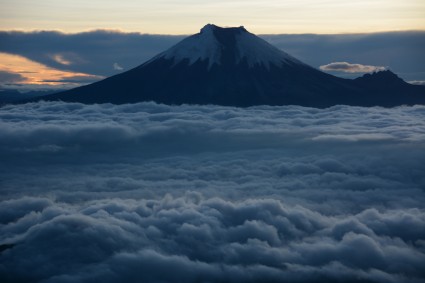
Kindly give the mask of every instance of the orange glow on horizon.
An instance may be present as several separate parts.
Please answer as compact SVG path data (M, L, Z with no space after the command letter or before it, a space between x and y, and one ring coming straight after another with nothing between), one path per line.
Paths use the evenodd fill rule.
M0 53L0 71L3 71L11 73L21 75L23 79L18 82L21 84L46 85L50 85L52 86L65 84L61 80L67 79L71 79L76 77L83 78L101 79L102 77L97 76L84 73L73 72L67 71L61 71L33 61L26 58L22 56L5 53Z

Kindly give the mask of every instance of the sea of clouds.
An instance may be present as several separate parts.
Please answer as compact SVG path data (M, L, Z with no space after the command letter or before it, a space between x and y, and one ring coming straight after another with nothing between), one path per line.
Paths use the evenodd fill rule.
M0 107L0 276L2 282L395 282L425 282L425 106L386 108L367 108L343 106L321 109L294 106L237 108L214 106L169 106L147 103L124 105L88 105L58 102L42 102Z

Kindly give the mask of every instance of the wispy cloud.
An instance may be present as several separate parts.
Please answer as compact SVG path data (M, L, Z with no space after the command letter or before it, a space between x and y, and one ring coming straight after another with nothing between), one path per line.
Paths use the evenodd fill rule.
M114 63L113 65L113 69L116 70L120 71L124 69L124 68L119 65L118 63Z
M59 54L54 54L56 55L52 55L52 59L58 63L64 65L70 65L73 63L70 60L66 59L63 55Z
M386 70L386 67L358 64L354 64L346 62L333 62L335 63L331 63L324 65L320 66L320 69L324 71L334 71L338 72L355 73L367 73Z

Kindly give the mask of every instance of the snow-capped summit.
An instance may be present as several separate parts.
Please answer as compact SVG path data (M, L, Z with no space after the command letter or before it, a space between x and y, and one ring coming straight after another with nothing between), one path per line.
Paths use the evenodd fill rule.
M264 40L250 33L242 26L238 27L224 28L211 24L207 24L198 33L188 37L166 51L158 55L150 62L159 58L163 58L171 60L176 64L185 61L190 65L198 61L208 61L208 70L214 65L247 63L249 67L259 66L263 66L269 69L271 64L278 66L285 64L302 64L300 61L270 44Z
M136 68L93 84L44 97L47 100L73 101L87 103L130 103L144 101L153 101L166 104L213 104L233 106L272 105L298 105L314 107L327 107L339 104L366 106L392 106L404 104L425 104L425 88L408 84L400 80L394 80L392 74L378 74L356 80L342 79L323 72L305 64L253 34L249 33L243 26L223 28L208 23L198 33L188 37L169 49Z
M172 59L174 62L176 64L184 60L187 60L190 66L194 63L199 60L204 61L208 61L208 66L210 69L213 64L220 64L221 56L222 51L223 47L220 42L216 38L214 32L214 25L209 24L201 29L200 33L190 36L186 38L177 44L166 51L160 54L153 59L163 58L168 59Z

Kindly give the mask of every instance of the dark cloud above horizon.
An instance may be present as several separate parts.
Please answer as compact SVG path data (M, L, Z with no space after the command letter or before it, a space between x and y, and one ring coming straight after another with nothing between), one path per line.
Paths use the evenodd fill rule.
M109 76L118 72L128 70L141 64L155 55L165 50L186 36L155 35L98 30L84 33L68 34L50 31L28 32L4 31L0 32L0 51L20 55L54 68L103 76ZM386 66L406 80L425 80L425 56L423 51L425 47L425 32L388 32L384 33L327 35L306 34L296 35L262 35L262 37L274 45L316 68L334 62L354 62L361 65ZM353 77L353 74L345 73L349 77Z
M422 51L425 47L425 32L421 31L413 31L409 32L390 32L363 34L318 35L313 34L295 35L265 35L262 37L271 43L285 50L296 57L316 67L334 62L353 62L364 65L380 66L384 66L396 73L405 80L425 80L425 56ZM350 78L357 77L347 73L346 77Z
M424 282L425 241L425 106L387 108L336 106L324 110L296 106L239 108L215 106L169 106L152 103L87 105L61 102L41 102L0 107L0 159L7 162L0 170L0 277L7 282L216 282L281 282L283 277L292 282Z
M114 67L114 64L118 64L125 70L135 67L158 53L174 44L184 36L153 35L134 33L124 33L115 31L97 30L98 31L85 32L73 34L69 34L53 31L23 32L11 31L0 31L0 52L4 52L23 56L32 60L60 70L79 72L103 76L109 76L116 73L121 70Z
M14 72L2 71L0 71L0 85L4 83L18 83L24 81L25 79L22 75Z

